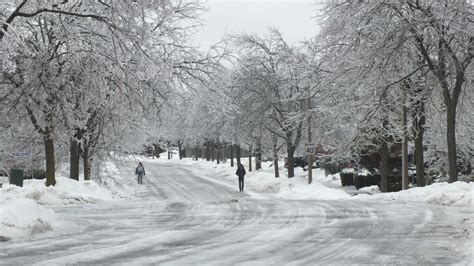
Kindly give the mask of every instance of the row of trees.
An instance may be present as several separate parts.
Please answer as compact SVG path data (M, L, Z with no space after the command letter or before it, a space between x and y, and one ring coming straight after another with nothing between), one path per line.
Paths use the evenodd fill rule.
M331 73L343 74L342 80L358 80L358 84L346 87L359 97L368 100L364 104L367 108L362 125L365 129L370 128L370 135L363 138L372 141L371 145L387 157L387 146L392 142L402 142L406 139L413 139L415 143L418 185L424 185L424 153L425 147L429 149L447 149L449 182L458 181L458 157L472 159L473 153L473 144L468 139L459 146L456 142L456 119L461 118L465 124L473 121L464 116L471 112L473 91L472 82L474 47L473 6L467 1L457 1L450 3L424 3L420 1L406 1L398 3L379 2L353 3L348 1L326 6L327 17L322 35L326 37L323 44L327 47L324 58L339 60L330 65ZM432 139L438 132L436 120L444 121L442 128L446 135L444 142L437 142ZM407 124L407 110L411 111L411 123ZM457 113L460 101L464 104L462 112ZM387 173L382 170L382 180L386 179ZM430 134L430 139L424 140L425 133ZM336 76L331 80L340 80Z
M321 33L315 39L298 45L288 44L278 30L271 28L267 36L247 35L228 36L227 41L233 45L237 59L231 61L234 65L216 78L210 89L183 95L185 103L179 111L184 117L166 124L172 136L192 146L211 140L219 143L236 144L248 150L263 150L275 159L275 175L278 176L277 156L283 152L289 159L288 177L293 177L292 160L296 150L308 139L306 118L311 115L313 141L333 148L334 156L355 157L378 154L381 158L382 191L386 191L388 175L388 159L392 145L414 141L418 186L426 185L424 174L428 165L448 170L449 182L457 181L459 167L462 160L469 162L474 157L473 132L473 67L471 63L474 56L474 7L466 1L439 2L403 1L339 1L326 4L323 11Z
M31 134L21 140L23 147L36 146L39 140L43 143L46 165L46 185L54 185L58 148L61 155L69 149L70 177L78 181L80 161L82 157L84 169L84 179L90 179L92 158L108 154L112 150L127 151L140 149L147 140L147 131L159 118L159 112L170 96L180 90L183 84L190 86L208 79L211 70L219 67L218 60L222 53L213 49L207 54L201 55L190 45L193 28L197 26L202 7L200 1L96 1L88 0L8 1L0 1L0 21L2 25L0 36L2 58L0 80L3 131L13 132L1 140L6 152L5 156L15 153L20 142L18 132L36 132L36 136Z
M288 43L277 29L272 29L264 36L242 34L227 37L223 42L235 50L232 54L217 46L202 55L192 45L192 35L199 23L199 14L203 9L200 1L161 1L26 0L0 1L2 71L0 76L2 115L2 150L12 153L19 143L32 146L42 143L46 161L47 185L54 185L57 154L70 159L70 178L78 179L80 161L82 157L85 179L90 178L92 158L105 155L112 151L128 151L141 148L143 143L161 140L195 148L205 143L220 147L227 145L239 151L241 147L256 155L259 163L263 154L273 158L277 177L279 156L285 153L288 158L288 177L294 177L293 158L310 136L313 141L331 148L334 157L361 157L377 153L381 158L382 190L386 189L390 149L394 144L414 142L419 186L425 184L424 174L427 163L448 169L450 183L458 179L459 157L471 162L473 155L473 72L474 43L473 6L466 1L440 3L412 0L395 2L341 1L324 4L321 33L312 40L295 45ZM229 58L226 69L220 63L223 57Z

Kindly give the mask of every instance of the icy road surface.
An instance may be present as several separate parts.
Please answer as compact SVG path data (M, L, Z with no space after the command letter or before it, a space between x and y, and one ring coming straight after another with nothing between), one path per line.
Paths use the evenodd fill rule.
M330 263L337 264L438 264L467 262L458 252L459 248L458 242L462 235L458 213L469 211L465 208L349 200L334 201L255 199L244 193L238 193L237 179L234 187L228 187L200 178L184 166L159 163L147 163L147 175L137 200L55 208L56 212L76 227L78 223L83 230L73 230L67 233L37 236L30 240L0 243L0 264L16 265L21 264L116 264L223 265L248 264L277 265L290 264L323 265Z

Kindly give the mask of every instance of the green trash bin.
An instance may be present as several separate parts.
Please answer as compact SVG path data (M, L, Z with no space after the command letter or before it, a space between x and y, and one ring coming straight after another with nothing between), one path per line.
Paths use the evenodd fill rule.
M23 179L24 171L21 169L11 169L10 174L9 181L10 179L10 184L11 184L22 187L23 185Z

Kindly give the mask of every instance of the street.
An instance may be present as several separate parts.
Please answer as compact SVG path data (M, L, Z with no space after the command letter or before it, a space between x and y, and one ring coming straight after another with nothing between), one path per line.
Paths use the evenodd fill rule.
M300 265L353 264L449 264L465 261L458 252L457 239L462 237L462 229L455 225L460 224L455 213L472 211L465 208L433 205L350 200L330 201L266 199L256 199L238 191L237 179L234 187L226 186L200 178L187 166L154 162L147 165L147 173L137 199L84 205L57 207L53 208L64 220L81 229L35 236L31 239L11 242L0 242L0 265L34 264L125 264L216 265L253 264Z

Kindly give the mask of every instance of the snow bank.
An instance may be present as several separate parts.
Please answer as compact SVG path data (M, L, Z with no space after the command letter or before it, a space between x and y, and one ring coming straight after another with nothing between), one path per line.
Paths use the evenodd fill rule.
M445 182L441 183L437 183L424 187L417 187L397 192L389 193L383 193L371 195L358 195L352 198L357 199L371 199L394 200L416 202L423 202L441 205L470 206L474 203L472 202L474 191L474 183L467 183L459 181L449 184Z
M280 178L275 178L273 166L272 162L262 162L262 170L248 172L248 159L242 160L247 172L245 183L245 191L255 197L272 197L288 199L307 199L330 200L348 199L355 200L392 200L410 202L423 202L441 205L472 206L472 202L474 191L474 183L456 182L451 184L445 183L437 183L424 187L417 187L398 192L388 193L381 193L377 186L366 187L357 191L353 186L347 187L342 187L339 175L332 175L326 176L323 170L319 169L313 169L313 184L307 185L307 172L299 168L295 168L295 178L287 179L287 170L280 166ZM237 180L235 173L236 169L231 167L229 163L216 165L216 162L208 162L204 160L194 161L188 158L181 160L176 157L171 160L163 159L162 162L185 164L192 165L196 172L201 176L233 188L238 189Z
M74 204L82 204L108 200L112 199L112 193L107 189L92 181L83 181L79 182L65 177L57 177L55 186L46 187L43 180L24 180L23 187L19 187L14 185L4 184L0 191L0 240L5 241L11 239L29 237L42 233L49 232L58 229L62 222L55 212L46 206L60 206Z
M156 162L157 159L162 158L162 159L167 158L167 153L165 152L163 153L161 153L159 158L154 156L136 155L114 155L115 158L122 161L142 162ZM174 151L173 154L173 159L179 159L179 154L178 156L177 151Z
M12 199L0 200L0 239L5 240L12 238L29 236L53 230L52 228L60 223L56 214L52 210L48 209L31 199L23 198L10 198Z
M347 199L351 196L344 191L332 188L330 188L317 181L314 181L309 185L305 183L297 185L293 182L289 182L289 184L280 190L281 191L277 194L279 198L293 199L309 199L328 200Z
M32 199L41 204L52 205L65 205L83 203L92 203L100 201L104 201L113 199L112 193L107 189L92 181L83 181L79 182L65 177L57 177L55 186L46 187L44 181L45 180L24 180L23 188L12 185L4 184L0 191L0 199L21 198L25 198Z
M370 195L381 193L381 192L378 186L376 185L372 185L374 186L364 187L363 187L358 190L360 195L361 194L364 193Z
M324 175L322 171L313 171L313 182L308 186L307 173L300 168L295 168L295 177L290 179L286 175L286 169L281 169L281 178L274 178L274 169L271 163L262 163L263 170L254 172L247 173L246 182L250 188L257 192L274 192L277 198L290 199L311 199L326 200L347 199L351 196L342 190L326 186L323 182L327 179L320 174Z
M135 187L136 181L135 177L132 173L132 179L129 172L130 170L129 161L116 162L108 161L102 163L102 170L103 174L100 179L93 180L106 188L111 192L114 199L128 199L132 198L136 193Z
M20 237L25 237L59 229L60 220L55 213L50 207L54 207L75 204L87 204L115 200L130 197L134 190L125 184L120 183L126 179L121 174L119 168L115 167L113 163L106 163L104 170L109 173L106 177L93 181L77 181L61 176L56 176L56 186L45 187L45 180L24 180L23 187L20 187L6 183L0 188L0 241Z

